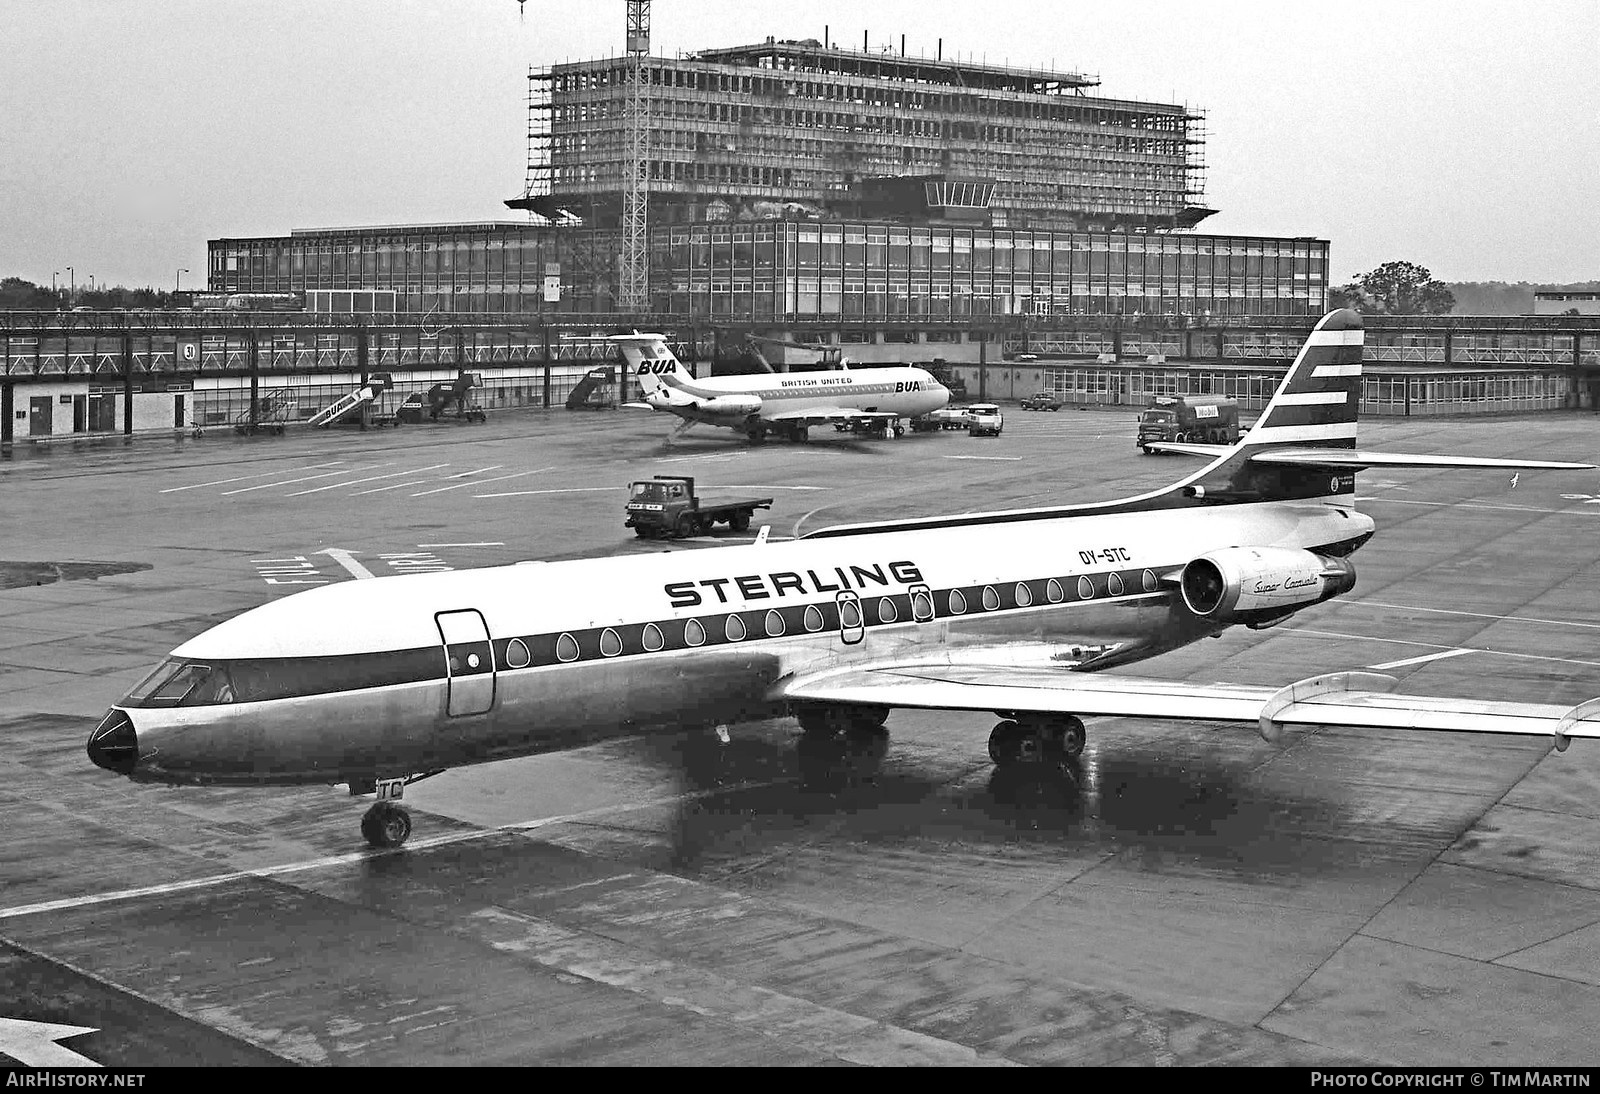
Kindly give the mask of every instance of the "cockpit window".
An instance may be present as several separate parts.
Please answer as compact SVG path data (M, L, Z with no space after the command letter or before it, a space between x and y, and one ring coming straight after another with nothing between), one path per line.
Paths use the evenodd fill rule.
M122 705L139 704L161 685L167 681L174 673L186 664L182 659L169 659L164 661L133 688L123 698Z
M235 702L235 696L227 670L207 664L179 659L169 659L124 697L122 706L165 707L207 705Z

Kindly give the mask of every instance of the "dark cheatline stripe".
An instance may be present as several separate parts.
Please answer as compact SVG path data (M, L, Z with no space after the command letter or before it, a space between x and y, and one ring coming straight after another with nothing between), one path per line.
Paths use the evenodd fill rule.
M1355 407L1350 403L1336 405L1320 404L1279 406L1259 425L1267 427L1286 427L1351 423L1356 421Z

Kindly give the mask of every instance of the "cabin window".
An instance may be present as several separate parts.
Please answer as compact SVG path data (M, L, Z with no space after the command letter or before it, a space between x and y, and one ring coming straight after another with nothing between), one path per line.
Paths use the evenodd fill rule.
M1108 576L1107 581L1108 593L1113 596L1118 596L1123 594L1124 590L1124 584L1122 578L1117 573L1113 573Z
M924 622L932 619L935 613L931 594L925 589L920 589L912 595L911 603L913 618L919 622Z
M608 657L614 657L620 654L622 650L622 641L618 633L613 628L605 628L600 638L600 649L603 656Z
M652 623L646 625L642 633L642 645L645 650L652 652L661 650L664 645L664 639L661 631L656 624Z
M996 590L991 586L985 586L982 592L982 602L983 608L987 611L992 611L1000 608L1000 599Z
M858 602L853 599L841 600L839 608L841 625L846 628L856 628L862 626L862 618Z
M960 590L951 590L948 600L950 613L954 615L964 614L967 609L966 599Z
M894 623L898 617L898 610L894 601L891 597L882 597L878 603L878 617L881 623Z
M690 619L686 625L684 637L686 645L696 647L706 643L706 632L698 620Z
M1056 579L1052 578L1047 583L1046 593L1048 601L1052 603L1060 603L1064 598L1064 591L1060 582Z
M821 611L814 605L808 605L805 610L804 617L804 626L807 631L815 633L822 630L825 625L825 620Z
M1158 583L1156 576L1150 569L1145 569L1142 574L1142 585L1145 592L1152 592L1156 591Z
M558 660L562 662L569 662L577 660L580 655L579 645L576 639L569 633L562 633L557 640L555 650Z
M508 668L518 669L529 666L532 657L527 646L521 639L514 639L506 646L505 659Z
M1078 579L1078 595L1080 599L1092 599L1094 595L1094 588L1089 578L1085 576Z
M739 641L745 639L747 631L745 624L740 615L734 614L727 617L725 628L725 635L729 641Z
M768 636L776 637L786 634L786 626L782 614L775 609L767 611L764 620L764 628Z
M1030 589L1025 582L1018 582L1015 587L1015 596L1016 602L1019 607L1025 607L1031 605L1032 601L1032 594Z

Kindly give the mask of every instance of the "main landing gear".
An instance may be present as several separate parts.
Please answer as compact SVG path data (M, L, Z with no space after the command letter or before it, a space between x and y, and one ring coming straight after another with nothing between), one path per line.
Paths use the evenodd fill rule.
M853 786L873 783L888 749L889 734L884 725L889 713L889 707L806 703L796 705L795 712L803 734L796 746L802 789L816 792L839 793Z
M829 740L847 736L884 732L883 727L891 708L884 706L853 706L829 704L801 704L796 707L795 713L803 733L808 740Z
M1086 743L1086 730L1082 720L1070 715L1025 715L1003 719L994 726L989 739L988 748L991 759L999 766L1055 762L1074 759L1081 755Z

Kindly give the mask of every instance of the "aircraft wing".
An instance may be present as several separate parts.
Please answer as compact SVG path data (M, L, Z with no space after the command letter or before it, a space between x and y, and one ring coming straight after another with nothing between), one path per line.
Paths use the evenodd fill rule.
M770 415L762 415L763 421L813 425L846 420L876 419L891 420L903 416L885 412L871 412L845 407L812 407L808 409L782 412Z
M1281 688L1221 684L1207 685L1102 673L1081 673L1059 667L1007 664L914 664L906 663L802 675L778 682L773 697L790 700L933 709L1114 716L1254 723L1263 737L1274 741L1283 725L1325 725L1550 736L1562 750L1572 737L1600 737L1600 698L1573 707L1392 694L1395 678L1370 672L1340 672L1316 677Z

